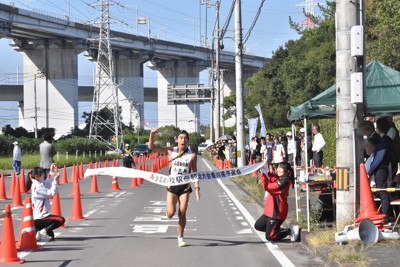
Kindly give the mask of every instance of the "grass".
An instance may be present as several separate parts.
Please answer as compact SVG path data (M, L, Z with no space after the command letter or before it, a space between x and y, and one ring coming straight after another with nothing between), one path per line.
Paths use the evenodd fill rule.
M67 157L64 153L63 155L59 154L54 157L55 162L57 166L61 167L65 165L70 166L77 163L83 163L85 164L90 162L90 161L94 162L107 159L109 160L113 159L119 155L109 155L105 156L105 155L94 157L94 154L90 157L81 155L77 157L75 155ZM37 154L23 154L21 158L21 164L24 169L30 169L39 166L40 162L40 156ZM12 157L0 157L0 169L5 170L12 170Z

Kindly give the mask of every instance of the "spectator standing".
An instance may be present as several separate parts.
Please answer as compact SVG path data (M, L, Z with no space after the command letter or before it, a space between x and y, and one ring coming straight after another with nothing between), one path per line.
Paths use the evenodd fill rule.
M53 157L56 155L56 151L52 143L54 134L50 133L45 133L43 139L44 137L44 141L40 144L40 167L43 168L44 172L44 179L47 179L48 174L50 170L50 166L54 163Z
M388 181L389 175L389 167L391 160L392 155L394 155L392 144L392 140L387 134L390 128L390 122L385 118L379 118L376 123L376 132L381 136L375 148L375 153L372 162L369 168L368 175L370 178L373 174L375 177L376 187L380 189L386 189ZM391 209L389 208L390 204L390 196L389 192L384 191L380 191L376 194L378 194L381 200L381 213L386 215L385 222L390 221L392 218Z
M272 154L273 154L272 152L274 144L274 142L273 141L270 133L267 133L266 136L266 145L267 153L266 151L267 155L266 153L267 159L267 163L270 164L272 163L272 158L273 158Z
M13 142L14 147L13 150L13 159L12 166L16 175L18 175L20 174L21 166L21 150L17 141Z
M250 156L252 161L255 162L258 154L259 154L259 146L257 137L253 137L251 140L250 145L249 143L250 149Z
M296 154L296 143L292 137L292 133L291 132L287 132L286 136L287 138L287 162L292 165L293 165L294 158Z
M276 166L280 163L284 162L285 154L284 148L283 146L279 141L278 137L274 137L273 158L273 162Z
M312 147L313 157L314 164L316 168L320 168L322 166L323 162L323 148L324 150L326 144L324 139L321 133L320 134L320 129L319 125L315 124L312 128L313 134L314 134L314 138Z
M266 156L267 150L265 137L260 137L260 147L261 161L265 161L267 154Z

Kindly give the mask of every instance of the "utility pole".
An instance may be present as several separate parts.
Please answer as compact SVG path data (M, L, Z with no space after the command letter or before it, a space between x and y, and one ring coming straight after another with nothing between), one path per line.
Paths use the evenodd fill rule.
M362 101L354 101L354 96L357 86L352 87L354 75L363 71L363 61L360 57L352 55L351 41L355 37L351 35L352 28L360 24L360 1L336 0L336 7L336 88L336 149L337 153L336 155L337 173L347 169L348 176L343 178L348 180L349 188L337 188L336 211L337 229L340 230L346 225L354 221L359 205L359 165L362 161L363 154L361 126L363 113ZM339 175L339 179L342 179L344 175Z
M237 152L237 166L241 167L245 165L245 155L244 132L244 111L243 92L242 69L242 52L243 47L242 38L241 8L241 0L236 0L235 5L235 55L235 63L236 85L236 130Z
M219 1L216 1L215 5L216 13L216 63L215 68L216 78L216 82L215 105L215 140L218 140L220 136L220 112L221 108L220 89L220 69L219 65L220 61L220 40L219 19L219 11L220 5Z
M34 74L34 94L35 108L34 106L35 110L35 139L39 138L38 137L37 128L38 127L37 122L38 119L37 114L37 95L36 84L37 74Z
M38 137L38 131L37 133L38 127L38 120L37 109L38 111L37 102L37 78L43 78L44 74L44 70L42 69L35 73L34 76L34 90L35 112L35 139L39 138Z

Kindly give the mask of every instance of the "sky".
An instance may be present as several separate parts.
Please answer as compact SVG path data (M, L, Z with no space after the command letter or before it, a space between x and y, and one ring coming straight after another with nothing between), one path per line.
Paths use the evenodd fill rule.
M148 25L136 25L136 18L145 17L150 19L150 35L155 38L199 46L211 45L216 15L215 0L108 0L113 4L109 7L112 22L110 29L143 36L149 35ZM271 57L273 52L288 41L298 39L299 35L289 26L289 15L296 23L305 20L302 11L305 1L299 0L268 0L263 3L260 14L245 44L245 53L265 57ZM8 1L0 0L0 3L7 4L14 3L15 7L31 10L38 10L61 17L68 16L74 21L89 23L95 21L99 14L96 4L101 1L87 0L26 0ZM10 40L3 38L0 42L0 84L11 83L16 84L16 73L23 71L22 55L13 50L9 44ZM241 0L243 37L247 35L263 0ZM0 102L0 128L7 124L18 127L18 111L17 102ZM79 85L93 85L93 77L95 66L80 53L78 60ZM144 121L149 122L149 128L157 127L156 103L145 103L144 110ZM234 15L232 15L223 43L226 51L234 51ZM220 0L220 27L222 28L226 23L232 0ZM156 87L156 73L144 65L144 87ZM209 104L203 104L201 108L200 120L202 125L208 125L210 116ZM84 111L89 112L92 106L90 102L82 102L79 106L79 117ZM207 70L200 74L200 83L208 84Z

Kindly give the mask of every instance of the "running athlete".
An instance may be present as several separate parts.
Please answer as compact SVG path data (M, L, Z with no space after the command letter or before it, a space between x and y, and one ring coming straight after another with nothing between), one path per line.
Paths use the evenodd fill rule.
M259 231L265 232L266 239L270 241L277 241L291 235L291 241L298 241L299 233L299 227L295 226L291 228L281 228L282 223L285 221L288 213L288 207L287 198L289 193L290 185L292 178L292 170L290 164L283 162L277 165L276 173L269 172L266 174L263 170L260 180L263 187L268 193L265 200L264 212L255 223L254 228Z
M148 146L151 151L163 153L168 153L169 159L169 171L170 175L181 175L197 171L197 164L196 166L197 158L196 153L194 153L188 148L189 134L183 130L178 133L175 140L177 144L177 147L154 147L154 139L157 129L152 129L150 133L149 142ZM166 215L168 218L172 218L176 211L176 205L179 204L178 215L179 219L178 234L178 246L180 247L187 246L183 237L186 224L186 213L189 201L189 194L192 192L191 183L175 186L167 186L167 200ZM199 181L194 182L196 197L198 202L200 198L200 192Z

